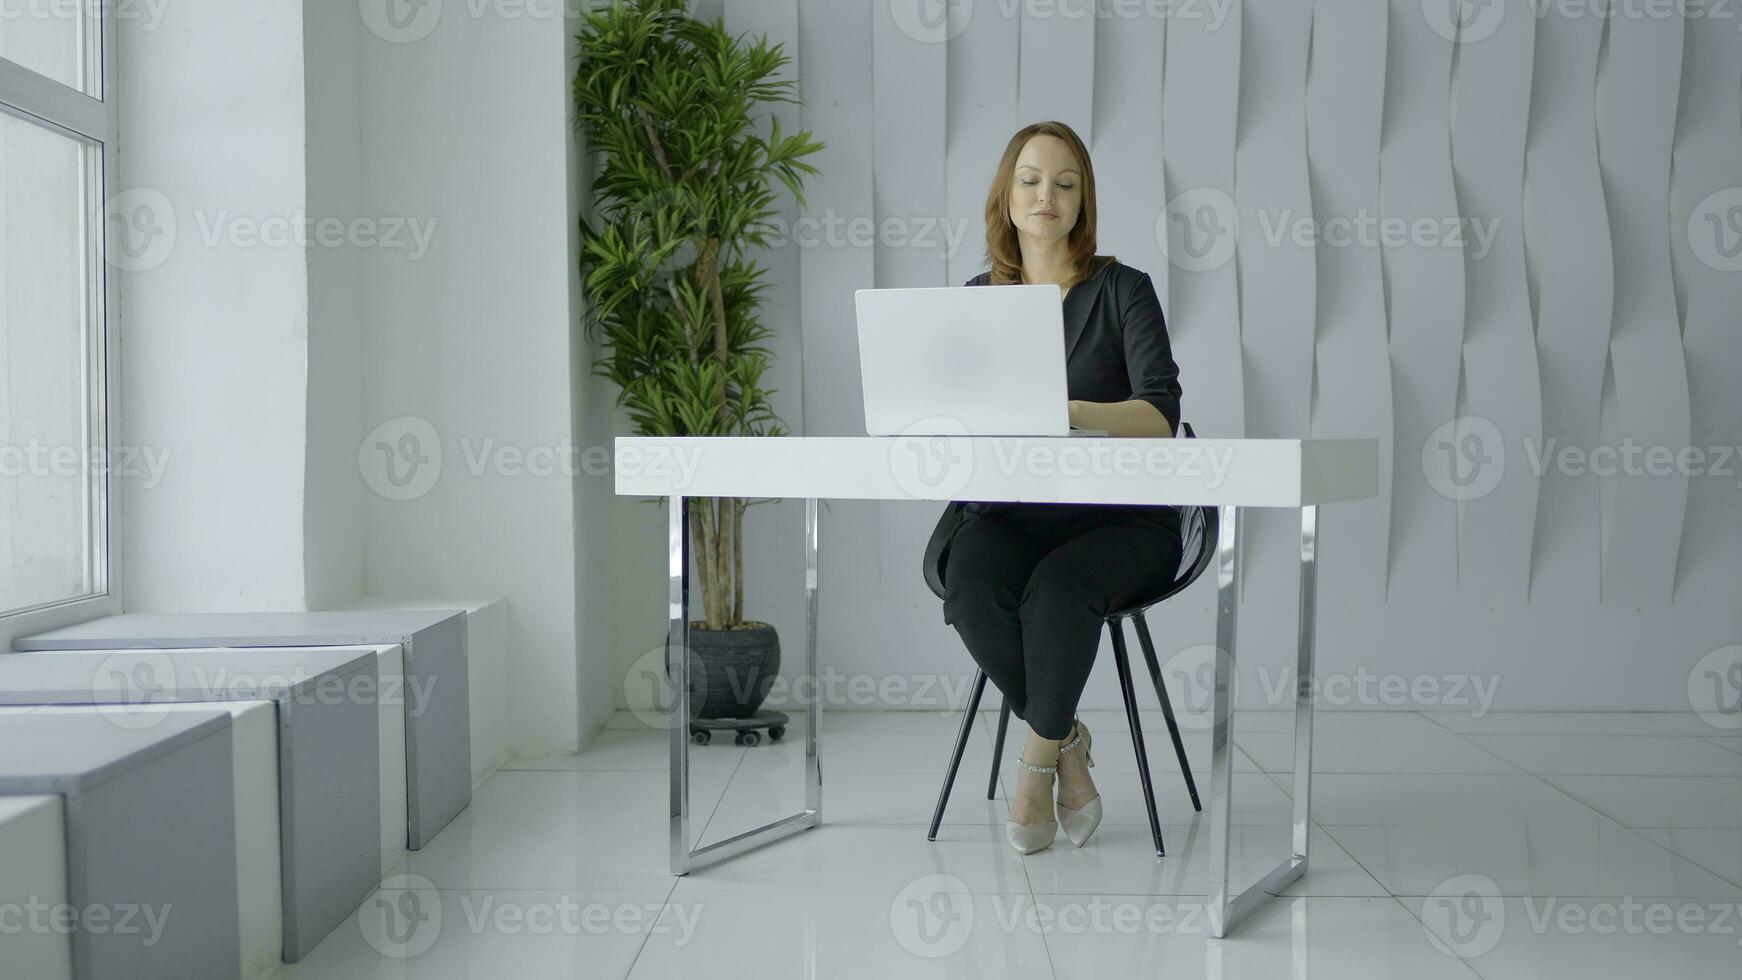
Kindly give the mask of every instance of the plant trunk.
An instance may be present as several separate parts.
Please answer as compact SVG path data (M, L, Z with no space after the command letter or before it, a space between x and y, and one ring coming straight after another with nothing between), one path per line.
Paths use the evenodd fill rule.
M734 534L732 546L734 565L733 588L734 586L733 619L734 623L743 621L743 549L742 518L747 506L737 498L730 498L735 511L733 530Z
M708 629L723 629L740 624L742 607L741 509L737 498L709 498L708 505L714 517L708 528L708 547L703 553L704 602ZM713 322L714 356L720 375L717 403L718 421L727 422L728 336L723 291L718 271L718 239L709 238L703 246L696 268L697 281L707 290Z
M707 629L719 630L737 627L742 621L742 515L745 508L739 498L691 498L691 550L696 557L703 601L703 621Z
M728 358L728 337L722 285L718 274L718 239L709 238L703 246L696 273L700 285L708 290L711 311L714 322L714 355L721 379L717 405L720 421L726 421L726 391L729 379Z
M732 617L732 498L725 497L714 500L714 507L719 509L719 545L714 550L714 596L719 602L715 616L721 623L721 628L735 627L738 623Z

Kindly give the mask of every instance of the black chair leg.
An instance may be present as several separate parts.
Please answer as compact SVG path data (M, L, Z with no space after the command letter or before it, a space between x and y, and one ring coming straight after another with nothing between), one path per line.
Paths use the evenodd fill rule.
M1010 717L1012 713L1007 697L1002 704L992 758L990 775L987 794L987 800L996 799L1002 751L1004 746Z
M1158 696L1164 717L1184 778L1195 811L1201 812L1202 808L1198 792L1168 693L1162 679L1157 658L1151 637L1142 614L1138 613L1133 617L1150 676Z
M1165 852L1159 820L1154 800L1152 781L1142 731L1141 719L1138 711L1132 675L1126 651L1121 620L1115 619L1108 622L1113 644L1115 663L1126 711L1154 844L1157 856L1164 856Z
M969 700L960 725L954 749L927 836L927 840L935 840L958 769L964 754L965 748L988 677L982 669L976 673Z

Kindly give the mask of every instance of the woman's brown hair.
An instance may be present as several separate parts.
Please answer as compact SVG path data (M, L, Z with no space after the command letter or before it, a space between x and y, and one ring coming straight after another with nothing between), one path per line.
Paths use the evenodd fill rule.
M1079 162L1082 199L1077 222L1066 237L1073 273L1061 286L1068 288L1097 272L1096 241L1096 186L1093 167L1086 147L1071 127L1060 121L1043 121L1026 125L1012 137L1006 147L993 180L985 203L986 255L992 284L1022 283L1021 249L1017 231L1009 216L1009 197L1017 161L1022 149L1032 137L1050 134L1063 140ZM1114 259L1107 255L1101 261L1110 262Z

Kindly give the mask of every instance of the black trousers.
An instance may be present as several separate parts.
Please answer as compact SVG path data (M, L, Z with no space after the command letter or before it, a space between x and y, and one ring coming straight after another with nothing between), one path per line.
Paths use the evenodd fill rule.
M1060 739L1067 735L1098 650L1105 617L1116 610L1157 597L1174 582L1182 552L1179 511L1172 506L981 502L972 504L953 537L944 574L944 620L955 627L970 653L1012 708L1041 738Z

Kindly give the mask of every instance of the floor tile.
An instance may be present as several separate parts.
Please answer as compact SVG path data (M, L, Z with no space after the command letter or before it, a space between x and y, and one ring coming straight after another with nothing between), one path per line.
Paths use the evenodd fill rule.
M670 883L667 774L652 772L520 772L503 770L493 775L475 792L471 804L421 850L410 853L406 868L431 880L438 889L492 888L543 889L601 888L615 890L658 888ZM710 815L724 789L724 778L702 775L692 780L691 802L697 815Z
M1321 726L1315 716L1312 756L1314 773L1350 772L1367 773L1513 773L1516 768L1467 739L1413 714L1371 712L1364 716L1346 717ZM1235 743L1266 772L1291 772L1294 765L1294 739L1292 731L1271 733L1241 733L1236 729Z
M1722 726L1714 724L1714 719L1709 716L1693 712L1677 712L1673 713L1658 713L1654 715L1667 730L1675 734L1694 737L1711 735L1735 738L1742 738L1742 717L1732 715L1722 718L1727 724Z
M837 771L830 760L823 759L823 815L829 823L929 825L943 782L944 772ZM805 805L802 756L779 756L752 750L723 796L705 839L718 839L803 810ZM987 780L983 771L970 772L960 771L944 814L944 824L1001 824L1008 810L1001 782L994 800L986 799Z
M514 759L477 789L472 803L347 923L281 980L327 977L693 976L728 977L1094 977L1140 975L1400 977L1736 976L1742 921L1679 932L1598 932L1575 917L1632 900L1708 912L1742 902L1742 734L1716 730L1692 712L1494 712L1485 715L1327 710L1315 713L1312 869L1220 942L1207 939L1210 813L1194 812L1159 709L1140 712L1168 856L1155 857L1124 712L1087 710L1106 818L1088 845L1016 855L1002 829L1026 725L1013 718L993 798L985 799L998 715L995 694L972 720L967 749L936 841L927 833L962 712L825 709L817 738L823 774L823 824L775 844L671 876L668 807L669 733L623 711L574 755ZM689 745L692 846L703 846L802 810L805 733L800 713L779 743ZM1289 853L1293 711L1249 710L1236 714L1232 860L1236 884L1257 879ZM1203 804L1212 805L1207 718L1181 713L1182 733Z
M1742 754L1742 735L1728 735L1724 736L1706 738L1705 741L1735 753Z
M1476 975L1466 965L1436 950L1420 922L1393 898L1286 898L1263 904L1225 940L1210 939L1204 917L1192 901L1140 895L1126 900L1108 896L1098 906L1079 897L1036 892L1034 902L1055 925L1043 931L1057 976L1064 980L1098 980L1109 977L1203 977L1224 980L1274 980L1292 977L1330 977L1339 980L1472 980Z
M1536 774L1653 775L1704 775L1742 777L1742 754L1732 753L1706 740L1678 736L1584 735L1471 735L1466 738L1525 771Z
M811 980L815 978L1012 978L1016 980L1049 980L1053 975L1043 937L1034 931L1000 928L1001 918L1011 918L1029 902L1028 892L976 894L946 873L920 875L891 890L833 893L824 899L803 890L748 896L726 883L685 878L674 891L663 924L690 923L650 937L629 975L633 980L700 977L749 980Z
M415 876L390 878L312 952L296 965L283 965L274 976L282 980L390 980L470 980L481 977L620 977L626 974L646 940L655 933L672 886L639 891L436 890Z
M1465 712L1441 711L1422 711L1422 717L1452 731L1468 734L1562 735L1692 735L1702 732L1683 730L1690 722L1705 725L1694 712L1655 712L1493 711L1478 715Z
M1697 827L1742 829L1742 779L1692 776L1608 776L1548 775L1543 778L1561 790L1628 827Z
M1603 816L1589 811L1582 815L1551 819L1403 827L1325 825L1325 830L1356 861L1394 895L1424 896L1458 875L1479 874L1496 881L1500 894L1513 896L1567 894L1657 894L1704 898L1742 898L1742 889Z
M685 877L729 883L749 892L796 890L843 891L879 891L893 895L914 878L936 873L956 875L970 891L992 893L1028 890L1022 857L1008 846L1002 826L950 826L934 841L926 840L924 825L856 825L826 823L798 833L770 847L754 849L693 871Z
M1601 980L1607 978L1673 977L1677 980L1735 980L1742 957L1738 947L1739 926L1734 904L1629 896L1625 898L1564 896L1497 899L1478 890L1463 894L1403 899L1439 941L1487 980ZM1679 927L1676 922L1704 924L1691 930Z
M651 730L633 731L605 729L577 754L531 757L513 756L504 764L503 769L522 771L648 771L667 772L670 764L669 732ZM735 745L728 737L704 747L691 743L689 757L692 771L704 766L720 767L728 775L742 757L747 748Z
M1110 825L1103 823L1080 850L1061 833L1053 846L1025 858L1030 884L1040 893L1207 896L1211 889L1212 864L1208 821L1188 824L1164 824L1162 828L1166 856L1156 858L1148 825ZM1314 826L1309 843L1311 859L1307 873L1285 889L1284 894L1322 896L1384 896L1390 894L1323 831ZM1264 876L1292 854L1292 826L1243 825L1232 828L1230 845L1233 888L1241 890Z
M1322 826L1436 827L1476 824L1512 824L1521 821L1577 821L1587 817L1591 809L1537 777L1525 774L1436 774L1416 775L1341 773L1315 774L1312 784L1311 815ZM1287 776L1277 775L1271 777L1286 787Z
M1689 828L1682 829L1642 828L1637 833L1659 843L1673 852L1737 885L1742 886L1742 832L1731 829Z

